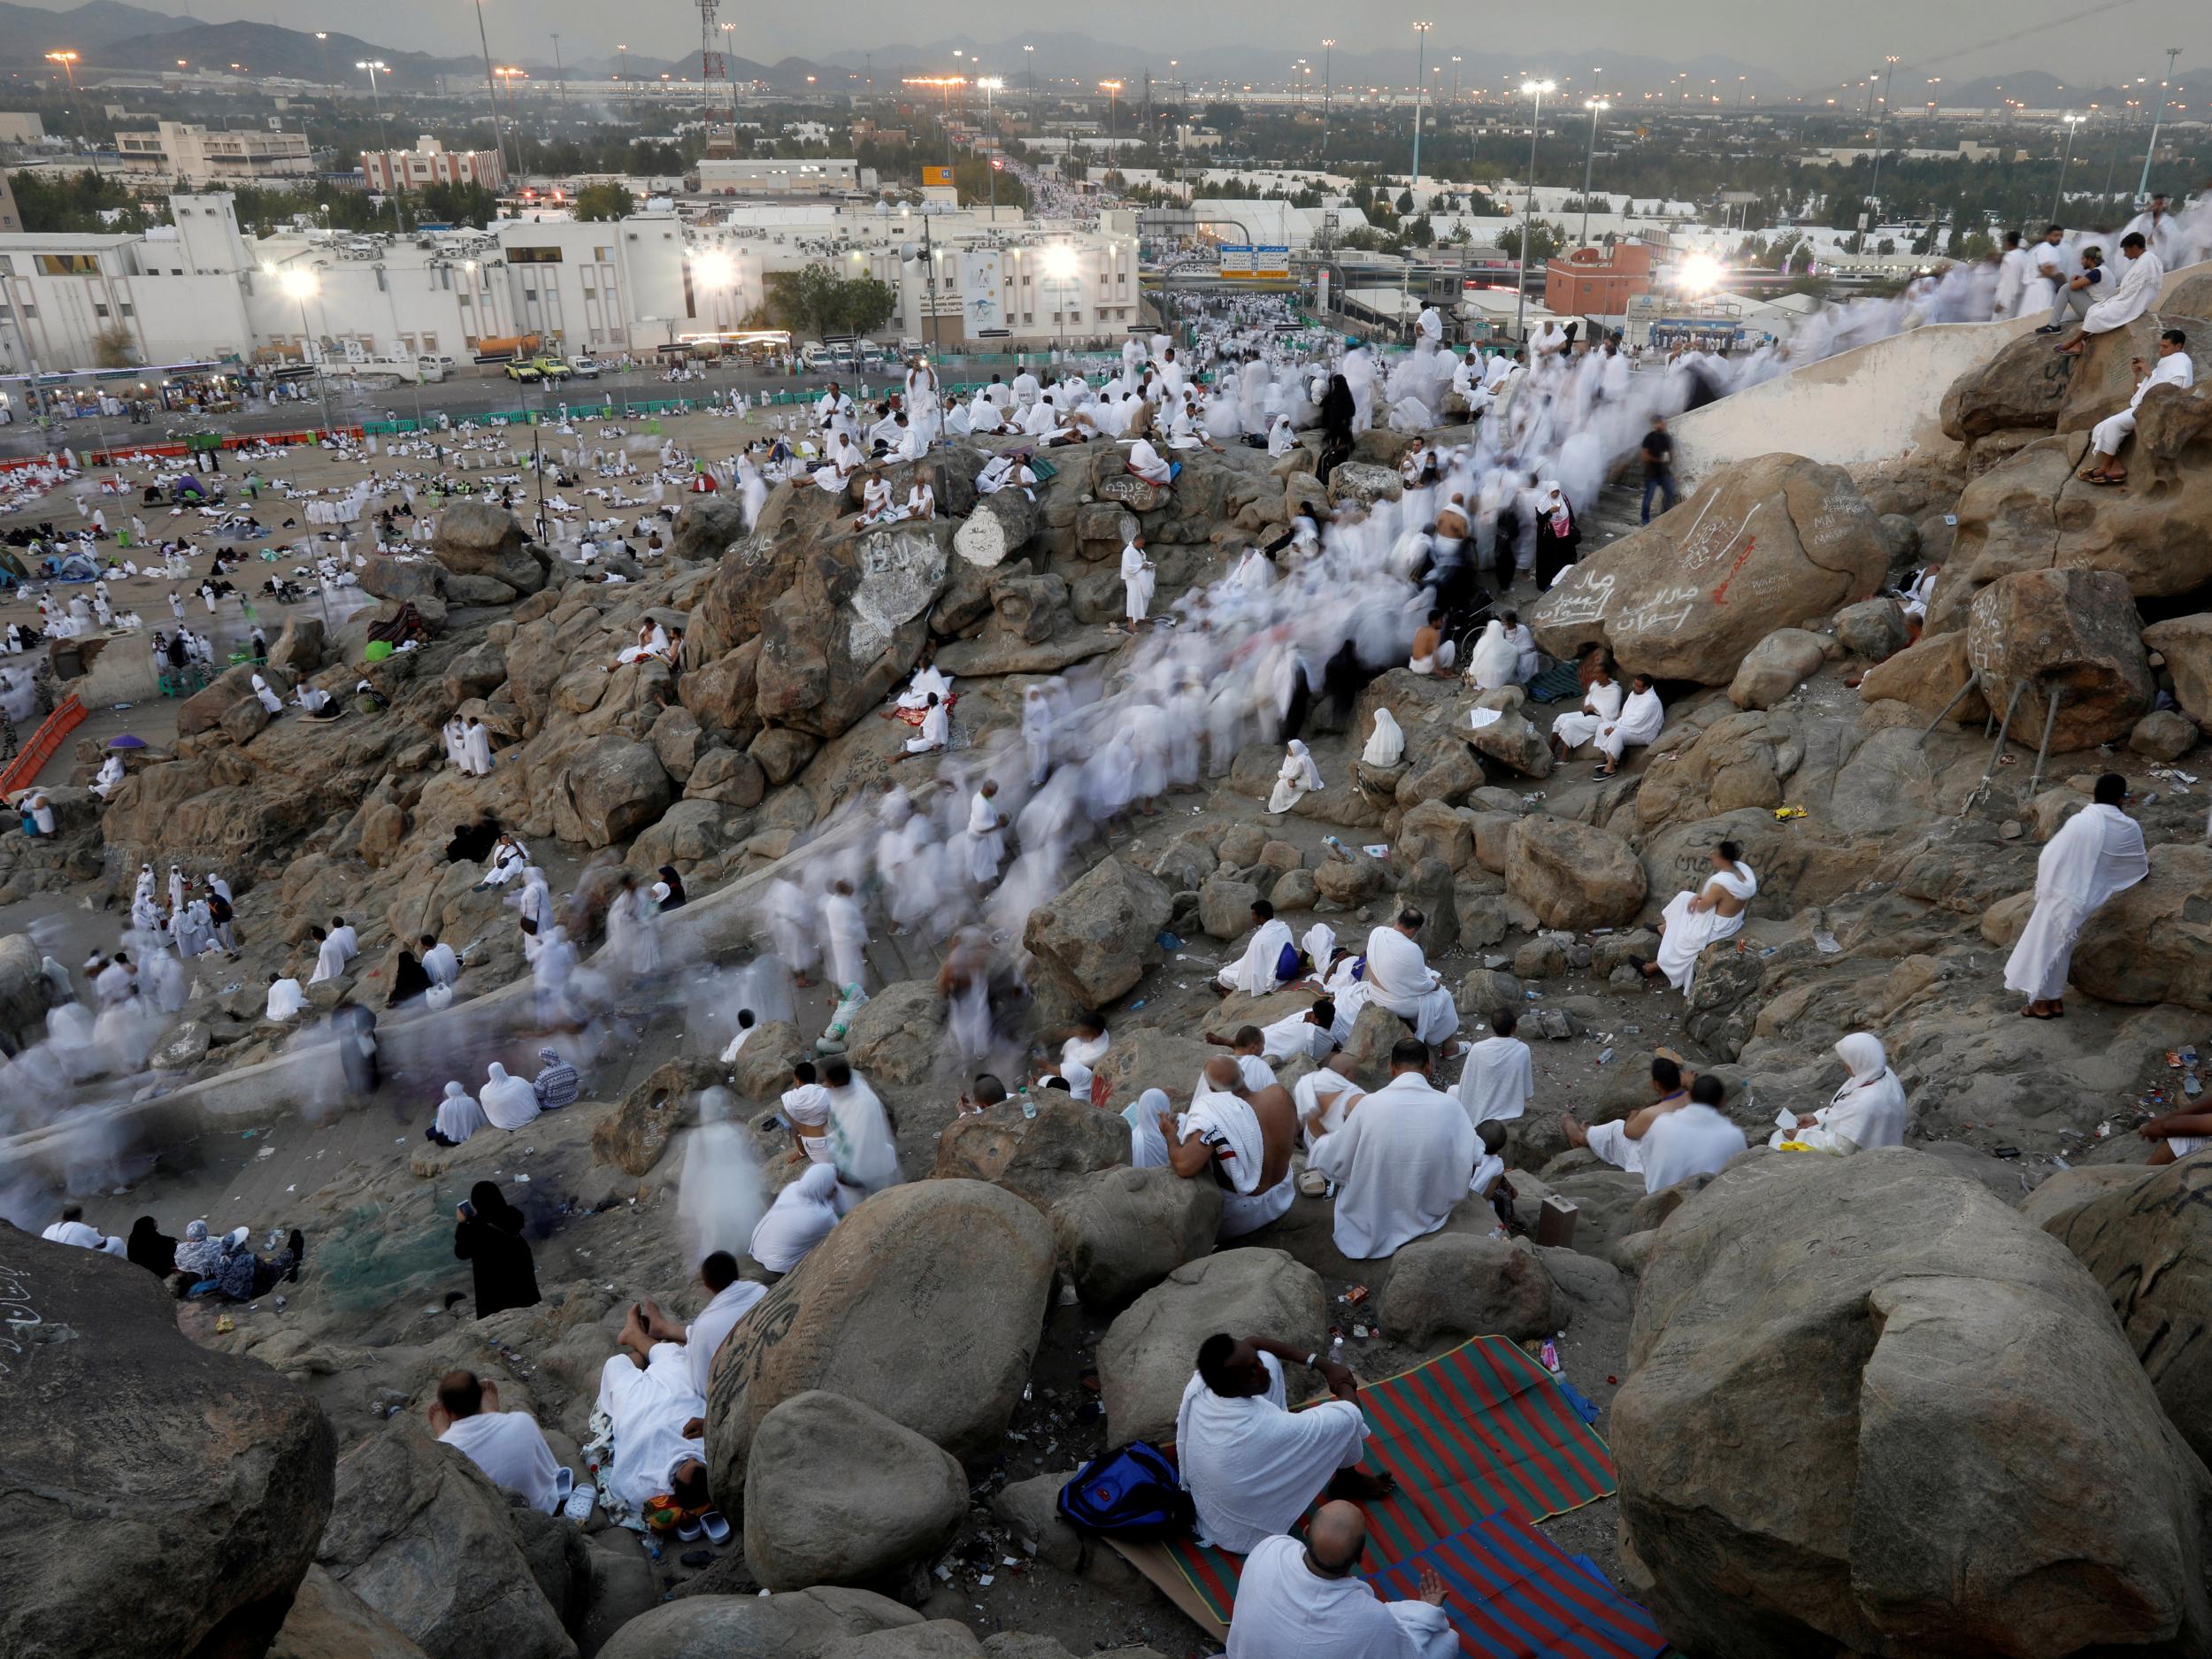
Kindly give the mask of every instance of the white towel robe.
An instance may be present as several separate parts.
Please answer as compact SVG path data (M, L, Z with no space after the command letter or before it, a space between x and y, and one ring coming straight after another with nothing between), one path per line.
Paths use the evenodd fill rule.
M1267 1538L1286 1532L1338 1470L1356 1466L1362 1456L1368 1427L1358 1406L1334 1399L1296 1413L1288 1411L1281 1363L1272 1355L1259 1356L1271 1378L1265 1394L1227 1399L1215 1394L1194 1373L1178 1408L1176 1448L1182 1484L1194 1500L1200 1539L1225 1550L1247 1553Z
M1439 1230L1467 1192L1478 1146L1473 1123L1456 1098L1436 1090L1418 1072L1405 1072L1363 1097L1340 1129L1314 1142L1308 1165L1339 1183L1333 1233L1339 1251L1354 1260L1389 1256L1408 1242Z
M1562 714L1553 722L1553 735L1571 750L1593 741L1603 727L1619 718L1624 695L1624 687L1617 682L1593 683L1586 690L1581 710Z
M1663 707L1655 691L1648 690L1628 695L1617 718L1603 726L1594 736L1598 747L1611 761L1617 763L1627 745L1650 745L1661 733L1663 724Z
M1509 1121L1521 1118L1533 1093L1532 1057L1528 1045L1517 1037L1494 1035L1471 1045L1455 1093L1475 1126L1488 1121Z
M1286 1534L1263 1540L1249 1554L1241 1570L1225 1659L1456 1659L1462 1646L1445 1610L1422 1601L1383 1601L1368 1583L1356 1576L1325 1579L1305 1565L1303 1541Z
M1748 864L1739 861L1732 872L1718 872L1706 885L1716 881L1747 906L1732 916L1724 916L1712 907L1693 913L1688 907L1699 895L1687 889L1678 892L1663 912L1664 926L1655 960L1671 986L1687 996L1692 987L1696 962L1706 948L1740 933L1747 919L1748 902L1757 895L1756 876Z
M2115 806L2091 804L2070 819L2046 846L2039 860L2034 911L2005 966L2005 987L2037 1001L2055 1001L2063 997L2075 941L2090 916L2114 896L2146 878L2149 867L2141 828Z
M1428 966L1419 944L1387 924L1371 930L1367 944L1365 980L1371 1000L1414 1024L1414 1034L1425 1043L1437 1044L1447 1041L1459 1027L1460 1017L1449 989Z
M1256 930L1239 961L1218 972L1217 981L1230 989L1250 996L1266 995L1278 986L1276 972L1282 948L1294 942L1288 925L1279 918L1270 918Z

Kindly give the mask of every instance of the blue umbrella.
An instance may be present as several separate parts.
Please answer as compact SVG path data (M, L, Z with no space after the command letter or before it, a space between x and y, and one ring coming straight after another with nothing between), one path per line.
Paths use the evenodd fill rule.
M127 733L111 739L105 747L111 749L140 749L148 747L143 741Z

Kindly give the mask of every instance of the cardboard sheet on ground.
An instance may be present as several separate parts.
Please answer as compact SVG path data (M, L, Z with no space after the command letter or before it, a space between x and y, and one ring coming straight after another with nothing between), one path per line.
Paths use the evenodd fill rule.
M1362 1386L1359 1397L1370 1425L1363 1466L1391 1470L1400 1483L1393 1498L1362 1505L1369 1519L1369 1577L1492 1515L1536 1522L1578 1508L1616 1491L1610 1449L1578 1416L1539 1363L1505 1338L1479 1337L1398 1376ZM1133 1545L1112 1540L1117 1549L1206 1631L1225 1637L1242 1557L1185 1539L1163 1544Z

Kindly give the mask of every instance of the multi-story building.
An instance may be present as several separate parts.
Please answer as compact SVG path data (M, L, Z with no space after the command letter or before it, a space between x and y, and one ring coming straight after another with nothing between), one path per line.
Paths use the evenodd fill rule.
M506 177L500 150L450 150L436 137L422 135L413 149L364 152L361 159L365 183L372 191L389 196L400 186L417 190L433 184L456 185L475 184L495 192L503 188Z
M860 167L856 160L808 158L739 158L707 157L697 163L698 188L703 194L726 196L788 195L815 196L849 193L861 188Z
M315 169L310 143L305 134L265 129L210 129L195 125L162 120L153 131L123 131L117 134L117 148L125 170L174 181L186 188L311 176Z

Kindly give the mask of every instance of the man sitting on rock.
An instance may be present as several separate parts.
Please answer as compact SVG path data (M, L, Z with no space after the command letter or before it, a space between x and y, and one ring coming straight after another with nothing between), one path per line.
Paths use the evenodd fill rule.
M1520 1118L1534 1095L1532 1058L1527 1044L1517 1037L1517 1016L1511 1008L1502 1008L1491 1017L1493 1035L1471 1045L1456 1093L1470 1118L1478 1127L1489 1121L1505 1122Z
M1343 1659L1448 1659L1461 1651L1460 1641L1442 1609L1447 1586L1433 1566L1422 1567L1417 1600L1384 1602L1356 1571L1367 1541L1366 1517L1350 1502L1333 1501L1320 1507L1309 1525L1304 1543L1287 1534L1266 1538L1251 1550L1240 1575L1225 1659L1280 1659L1288 1655L1327 1654Z
M1217 1334L1203 1340L1177 1412L1176 1450L1183 1487L1191 1494L1197 1515L1199 1541L1235 1553L1249 1553L1269 1538L1286 1533L1319 1494L1370 1500L1390 1495L1396 1485L1387 1471L1359 1471L1368 1427L1357 1401L1357 1384L1348 1366L1269 1337ZM1284 1365L1299 1364L1319 1374L1334 1398L1300 1412L1287 1410Z
M1390 1256L1408 1242L1439 1230L1468 1192L1479 1145L1473 1123L1457 1099L1435 1089L1430 1080L1431 1052L1426 1043L1410 1037L1393 1047L1389 1083L1363 1098L1340 1129L1315 1141L1309 1156L1310 1167L1339 1184L1333 1233L1338 1250L1353 1260Z
M1427 964L1417 937L1426 919L1421 911L1409 906L1401 910L1394 923L1371 929L1367 944L1365 981L1371 1001L1403 1018L1422 1044L1445 1045L1442 1057L1455 1057L1459 1045L1448 1043L1461 1019L1450 989Z
M1656 1098L1653 1103L1611 1122L1592 1125L1586 1130L1571 1113L1562 1115L1562 1130L1571 1147L1585 1147L1602 1161L1632 1173L1643 1172L1644 1142L1653 1125L1663 1116L1689 1103L1680 1064L1664 1054L1654 1058L1650 1070L1651 1087Z
M693 1385L687 1345L652 1339L641 1307L633 1305L618 1340L620 1350L604 1363L596 1404L611 1424L614 1453L605 1484L608 1494L627 1513L641 1514L651 1498L668 1492L680 1509L703 1509L709 1502L705 1468L702 1461L706 1399Z
M440 1379L436 1396L427 1412L431 1431L440 1442L458 1450L495 1486L541 1514L557 1514L569 1497L574 1483L573 1471L557 1461L535 1419L526 1412L501 1410L497 1384L481 1381L472 1371L450 1371Z
M1219 971L1215 982L1218 990L1252 996L1263 996L1298 977L1302 966L1288 925L1277 918L1271 902L1257 898L1249 908L1256 930L1239 960Z
M1688 1102L1678 1110L1662 1114L1645 1134L1642 1149L1643 1173L1647 1194L1700 1175L1717 1173L1747 1145L1744 1133L1719 1111L1725 1087L1718 1077L1709 1073L1697 1078L1692 1085Z
M2147 364L2139 357L2131 360L2136 383L2128 405L2093 427L2090 462L2078 476L2093 485L2111 486L2124 483L2129 475L2125 468L2116 466L2118 451L2137 426L2137 411L2153 387L2168 384L2185 391L2193 387L2193 364L2187 349L2187 337L2182 330L2170 327L2159 335L2155 364Z
M1256 1091L1274 1086L1278 1079L1265 1055L1265 1038L1261 1027L1247 1025L1240 1027L1231 1037L1225 1038L1217 1033L1208 1033L1203 1040L1208 1045L1230 1048L1237 1062L1241 1080L1248 1090Z
M1325 998L1307 1009L1292 1013L1260 1029L1262 1057L1270 1062L1285 1062L1305 1056L1319 1064L1340 1048L1333 1032L1338 1013L1333 1001Z
M672 1321L649 1299L640 1304L647 1330L655 1341L684 1345L695 1392L703 1396L707 1393L714 1356L731 1331L765 1294L764 1285L740 1279L737 1260L729 1251L715 1251L703 1259L697 1278L710 1297L695 1318L687 1325Z
M1139 1167L1171 1167L1181 1179L1197 1179L1210 1170L1223 1190L1224 1208L1217 1239L1231 1240L1278 1218L1288 1210L1295 1193L1288 1165L1296 1132L1296 1111L1289 1093L1277 1085L1252 1092L1246 1084L1237 1061L1223 1056L1207 1063L1188 1110L1177 1119L1160 1110L1150 1121L1133 1124L1133 1162Z

